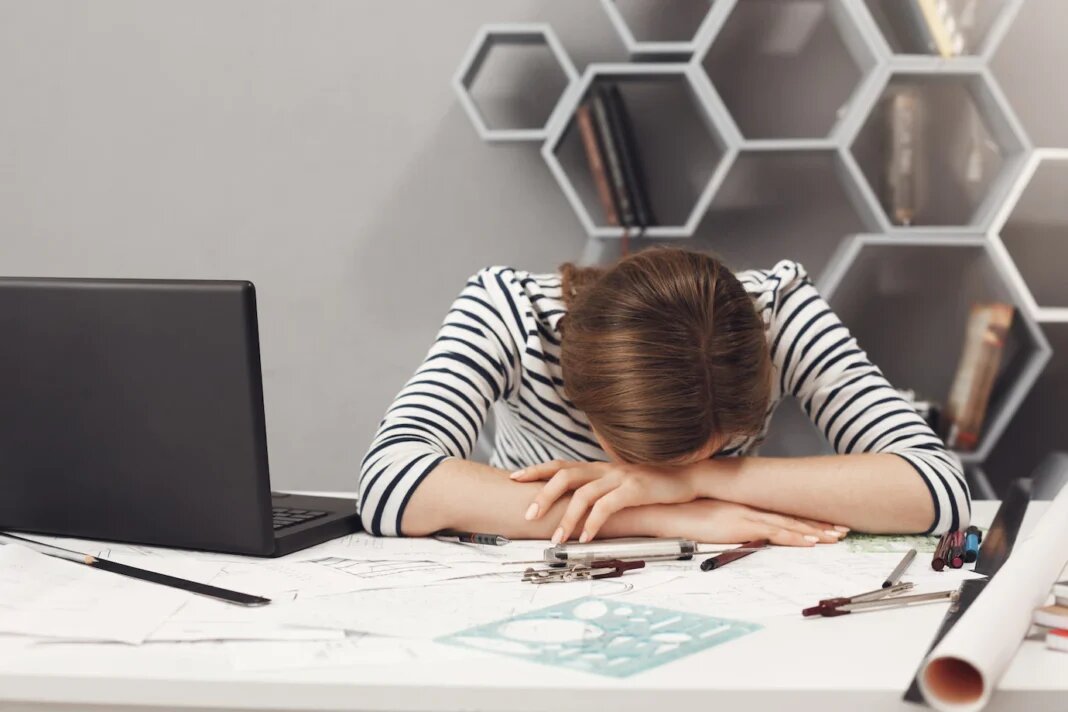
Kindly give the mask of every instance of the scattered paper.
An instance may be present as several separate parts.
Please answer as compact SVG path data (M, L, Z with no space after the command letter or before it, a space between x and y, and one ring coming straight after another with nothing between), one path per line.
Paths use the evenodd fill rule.
M47 556L18 545L9 544L0 548L0 632L43 637L121 642L139 644L185 603L191 594Z

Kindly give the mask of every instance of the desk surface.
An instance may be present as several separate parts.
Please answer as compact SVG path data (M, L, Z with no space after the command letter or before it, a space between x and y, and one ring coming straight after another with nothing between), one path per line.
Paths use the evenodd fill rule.
M397 710L582 710L708 710L710 704L730 709L873 710L909 709L900 699L945 612L945 603L908 609L824 619L770 618L759 632L626 679L619 680L541 666L502 656L482 656L475 664L451 654L446 647L430 644L418 660L360 664L343 668L250 672L234 672L221 649L213 644L154 644L139 646L72 644L35 646L28 654L0 665L0 701L84 706L89 704L250 709ZM1038 637L1024 642L988 708L1000 710L1065 710L1068 691L1068 655L1048 651ZM996 502L977 502L974 520L987 525L996 509ZM1028 518L1039 514L1034 504Z

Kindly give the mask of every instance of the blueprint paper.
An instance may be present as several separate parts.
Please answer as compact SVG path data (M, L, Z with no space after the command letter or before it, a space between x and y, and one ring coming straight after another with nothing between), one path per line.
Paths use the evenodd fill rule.
M467 629L438 639L442 643L492 652L546 665L620 678L627 677L727 642L761 629L759 624L667 609L625 600L585 597Z
M81 640L112 641L137 644L142 642L189 599L190 593L98 570L91 567L46 556L19 545L9 544L0 547L0 633Z

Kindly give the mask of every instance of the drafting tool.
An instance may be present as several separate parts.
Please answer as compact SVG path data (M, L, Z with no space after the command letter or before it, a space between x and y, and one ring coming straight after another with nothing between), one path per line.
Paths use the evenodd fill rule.
M500 535L458 531L446 529L438 532L434 534L434 538L443 541L495 546L503 546L510 543L509 539Z
M643 568L646 564L642 561L603 560L586 563L571 564L565 568L553 568L541 569L529 568L524 571L522 581L538 584L612 578L621 577L625 571Z
M910 549L884 582L881 586L885 589L890 588L897 584L904 573L917 555L917 549Z
M760 539L744 543L741 548L728 551L707 559L701 563L700 567L702 571L710 571L721 567L731 562L749 555L762 548L766 547L769 543L769 539Z
M852 601L835 605L819 606L815 612L808 615L819 615L825 617L834 617L856 612L876 610L883 610L902 607L906 607L918 604L945 601L956 601L960 597L959 589L953 589L939 592L880 598L861 601Z
M699 550L695 541L682 539L642 539L630 538L578 544L565 543L544 549L543 560L511 561L501 563L506 565L547 564L554 566L561 566L571 563L587 563L597 560L617 560L624 561L639 560L647 562L656 561L689 561L696 555L712 555L730 552L755 551L766 547L746 548L746 544L740 547L715 551Z
M946 533L941 536L936 546L933 556L931 566L936 571L942 571L945 567L946 562L949 554L950 542L950 533Z
M965 560L964 547L964 534L960 531L955 531L950 534L949 545L949 553L946 562L951 568L960 569L963 565Z
M848 597L838 597L820 600L817 605L802 610L802 615L808 617L819 615L833 615L824 613L825 610L834 609L847 604L866 602L883 599L911 590L915 585L910 582L903 582L885 588L881 588Z
M996 514L992 524L979 551L974 571L992 578L1009 557L1031 498L1032 482L1029 478L1019 478L1012 483ZM984 589L989 579L970 579L962 582L959 596L952 604L924 657L939 643ZM922 662L903 698L907 701L923 704L924 698L919 687L918 678L923 669Z
M197 594L222 600L231 603L247 606L259 606L270 603L270 599L188 580L95 557L91 555L35 541L7 533L0 533L0 539L10 539L39 553L83 565L148 582L180 589Z

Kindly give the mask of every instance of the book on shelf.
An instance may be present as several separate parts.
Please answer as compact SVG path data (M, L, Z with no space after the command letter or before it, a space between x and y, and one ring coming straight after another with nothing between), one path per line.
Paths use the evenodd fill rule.
M917 0L900 0L895 5L900 11L901 24L904 30L902 34L906 51L910 53L931 54L939 54L939 50L922 11Z
M594 85L587 100L582 103L576 113L576 119L598 198L607 224L627 228L644 228L655 223L646 185L644 172L632 122L621 91L614 83L601 82Z
M922 133L922 106L919 93L914 87L903 87L892 92L886 100L886 167L883 200L887 214L895 224L907 226L912 224L919 206L920 181L918 157L923 153L920 144Z
M590 102L597 134L600 139L599 144L603 150L604 163L608 169L608 175L620 224L624 227L632 227L637 225L633 203L629 193L623 171L619 143L613 135L609 118L607 104L602 93L595 88L591 93Z
M1008 303L974 304L969 316L960 358L943 415L946 445L960 451L972 451L977 447L989 404L990 397L1003 357L1007 338L1014 316L1014 308Z
M605 222L610 226L620 226L620 222L613 191L604 161L604 153L598 133L594 125L594 121L590 107L587 103L583 103L576 109L576 119L590 171L593 178L595 189L604 214Z
M638 146L629 113L620 90L616 84L606 84L601 87L607 105L609 122L613 137L619 149L625 184L633 201L636 223L640 227L647 227L656 223L650 203Z

